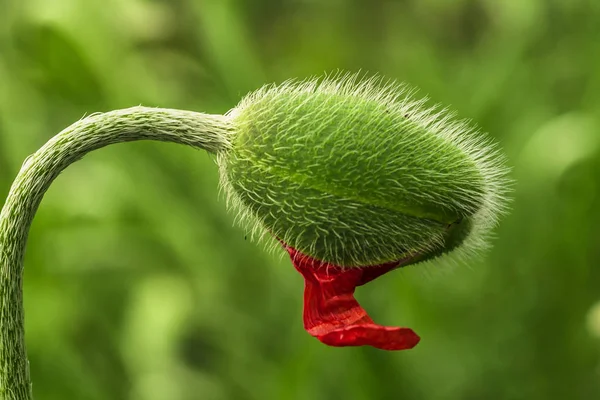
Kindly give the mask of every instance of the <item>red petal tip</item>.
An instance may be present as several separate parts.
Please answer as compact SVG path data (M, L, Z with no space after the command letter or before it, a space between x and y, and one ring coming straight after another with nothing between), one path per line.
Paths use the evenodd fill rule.
M368 345L382 350L401 350L413 348L421 339L409 328L383 326L375 324L353 296L356 287L364 284L400 266L401 261L374 266L346 268L318 261L284 244L296 269L302 274L305 280L304 301L304 327L312 335L327 345L339 347Z
M414 348L419 343L420 338L411 328L392 327L388 327L375 324L363 324L361 325L350 325L341 329L337 329L316 337L322 342L330 346L342 347L347 346L360 346L367 345L384 350L402 350Z

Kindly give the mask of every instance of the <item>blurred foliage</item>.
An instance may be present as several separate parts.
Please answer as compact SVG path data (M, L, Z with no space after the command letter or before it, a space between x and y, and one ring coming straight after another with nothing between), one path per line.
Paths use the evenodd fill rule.
M243 94L266 83L317 75L337 69L367 71L415 85L437 102L448 105L495 136L508 155L517 181L512 212L500 225L492 251L458 269L443 262L401 270L359 290L358 297L378 322L413 327L423 338L415 350L393 353L366 348L330 349L307 335L301 325L302 280L281 251L271 254L247 239L218 194L218 175L211 156L174 145L141 142L121 145L93 153L64 173L48 192L32 228L26 260L25 293L28 344L36 399L129 399L133 400L224 399L359 399L600 399L600 37L600 2L593 0L285 0L0 0L0 191L3 199L23 160L57 132L87 114L141 104L222 113L234 106Z

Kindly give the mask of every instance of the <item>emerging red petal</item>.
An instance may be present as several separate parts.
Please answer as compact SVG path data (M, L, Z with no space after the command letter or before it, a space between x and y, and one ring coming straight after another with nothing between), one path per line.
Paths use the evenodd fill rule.
M363 285L392 270L402 265L400 261L374 266L359 268L344 268L315 260L284 244L296 269L302 274L305 280L304 303L304 326L308 333L330 346L356 346L369 345L380 349L391 350L400 350L413 348L421 338L408 328L382 326L375 323L358 303L354 297L354 291L357 286Z

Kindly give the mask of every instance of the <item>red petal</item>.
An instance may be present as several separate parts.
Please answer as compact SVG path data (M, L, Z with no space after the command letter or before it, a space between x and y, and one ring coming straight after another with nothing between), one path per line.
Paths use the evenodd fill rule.
M375 324L353 296L356 287L364 284L400 266L401 261L374 266L358 268L343 268L330 264L320 262L284 244L296 269L302 274L305 280L304 303L304 326L308 333L330 346L356 346L369 345L380 349L391 350L400 350L413 348L421 339L410 328L388 327Z

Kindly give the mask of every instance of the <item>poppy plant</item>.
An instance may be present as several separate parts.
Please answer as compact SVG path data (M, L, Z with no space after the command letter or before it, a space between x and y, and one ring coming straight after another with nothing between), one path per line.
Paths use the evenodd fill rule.
M169 141L203 149L216 154L222 182L229 204L253 232L264 233L288 252L293 264L304 279L304 325L308 333L330 346L353 346L368 345L387 350L412 349L420 339L410 328L381 326L375 323L353 297L356 288L400 267L423 262L451 252L459 256L470 255L485 246L487 236L504 210L507 181L504 160L492 142L463 121L455 120L443 110L425 107L423 100L414 100L404 87L374 79L360 81L356 75L345 76L267 86L245 97L240 104L225 115L210 115L186 111L137 107L89 116L66 128L26 160L11 189L0 215L0 399L19 400L32 398L28 363L25 349L22 292L23 255L31 222L46 190L63 169L89 152L110 144L138 140Z

